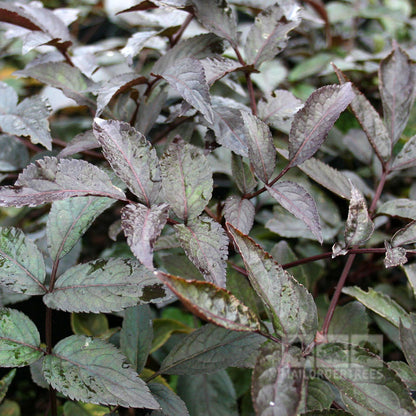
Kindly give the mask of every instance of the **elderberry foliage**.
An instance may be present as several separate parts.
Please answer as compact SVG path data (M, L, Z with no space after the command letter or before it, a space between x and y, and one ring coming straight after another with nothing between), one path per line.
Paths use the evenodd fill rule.
M159 0L122 2L110 0L26 1L0 1L0 388L0 415L41 414L57 415L242 416L372 416L415 415L416 369L416 184L416 63L416 10L410 0L369 2L330 1L260 0Z

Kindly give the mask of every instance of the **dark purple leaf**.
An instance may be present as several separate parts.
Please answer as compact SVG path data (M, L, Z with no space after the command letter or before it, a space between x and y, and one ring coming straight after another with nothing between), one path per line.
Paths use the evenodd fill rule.
M341 86L333 85L324 86L313 92L306 102L303 108L295 115L289 136L289 162L292 167L300 164L312 156L321 146L330 130L342 111L348 106L354 97L350 82Z
M164 203L165 204L155 205L150 208L140 204L130 204L124 207L121 214L122 227L128 243L134 255L148 268L153 269L153 247L167 221L169 208L168 204Z
M25 144L20 141L16 137L5 134L0 134L0 172L9 172L18 171L26 167L29 162L29 152ZM1 121L1 115L0 118Z
M416 221L412 221L412 222L408 224L403 228L399 229L393 236L391 242L393 247L402 246L402 245L411 244L416 242Z
M156 151L142 134L125 122L96 118L93 127L95 136L102 146L104 155L118 176L126 183L129 188L139 199L145 205L150 206L158 200L161 187L161 182L158 158L157 159Z
M87 131L79 134L74 137L67 145L58 155L58 156L62 158L67 157L80 152L87 150L89 150L100 147L100 145L95 136L92 129Z
M400 151L395 158L392 165L392 170L397 170L409 168L416 166L416 135L408 140Z
M254 220L255 212L255 208L251 201L247 199L243 199L238 196L232 195L226 199L224 207L224 216L226 221L238 229L244 234L249 234L253 224Z
M303 221L308 227L322 245L323 240L319 216L314 199L312 197L304 188L296 183L287 181L279 181L271 187L265 186L275 200L292 214Z
M411 110L414 102L416 89L416 69L415 65L404 50L395 43L392 51L386 58L381 61L379 71L380 91L383 107L384 118L393 144L398 141L408 121Z
M248 193L252 191L256 186L257 182L250 168L247 163L245 163L242 157L233 153L232 156L231 166L232 170L232 176L239 190L243 193Z
M122 190L113 185L107 174L94 165L82 160L68 159L59 160L53 157L46 157L28 166L19 176L14 186L6 186L0 187L0 206L14 206L18 207L26 205L35 206L56 200L60 200L75 196L91 195L104 196L115 199L120 199L125 200L125 196Z
M226 262L228 255L228 239L226 234L220 224L209 218L197 218L191 221L188 221L187 225L179 224L174 226L178 238L188 257L202 273L205 279L221 287L225 287L226 269Z
M223 77L228 74L241 69L242 68L241 63L235 60L228 58L220 56L215 56L202 59L200 62L203 65L206 77L207 82L210 86Z

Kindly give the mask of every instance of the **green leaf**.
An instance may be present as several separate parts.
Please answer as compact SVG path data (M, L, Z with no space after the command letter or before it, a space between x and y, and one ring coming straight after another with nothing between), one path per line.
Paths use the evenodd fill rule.
M191 416L238 416L236 393L231 380L225 370L212 374L201 374L189 376L180 376L178 380L178 385L177 389L179 395L185 402Z
M11 369L5 376L4 375L0 381L0 403L2 402L6 395L9 387L11 384L16 373L16 369Z
M322 410L329 409L336 398L335 394L333 390L328 382L319 378L313 378L308 380L307 385L307 399L306 408L309 410Z
M10 400L5 400L5 402L1 404L0 405L0 415L9 416L21 416L21 412L18 403Z
M328 410L319 410L302 413L302 416L352 416L350 415L352 414L342 410L335 410L332 409Z
M204 68L198 60L192 57L188 57L175 61L171 66L167 68L161 73L157 74L167 81L171 87L177 91L183 98L187 102L204 115L204 116L209 123L214 123L214 114L211 105L211 101L209 93L209 87L206 80Z
M392 146L389 134L379 114L378 113L364 95L353 85L353 89L355 96L349 105L351 109L366 135L368 140L377 156L381 162L386 162L391 158ZM333 64L337 77L342 84L345 84L348 80L342 72Z
M50 134L48 118L52 112L48 102L38 97L34 96L25 99L19 104L17 104L17 94L13 88L0 81L0 127L3 132L19 136L29 136L32 143L40 143L49 150L52 150L52 139Z
M241 113L243 120L248 132L248 138L247 142L248 148L248 154L250 161L255 173L264 183L268 183L269 180L274 171L276 163L276 152L270 130L267 125L258 118L250 113L242 111Z
M133 253L140 261L144 265L150 269L153 269L153 247L162 230L165 225L168 218L169 205L165 203L153 206L149 208L144 205L131 203L125 206L121 212L121 224L128 243Z
M403 270L405 271L406 275L411 287L412 287L414 295L416 296L416 264L414 263L413 263L405 266L403 266Z
M97 139L102 146L104 155L112 167L114 171L126 184L131 191L138 197L139 201L149 207L154 203L158 201L161 188L161 182L158 158L157 159L156 151L142 134L125 122L95 118L94 121L94 133Z
M396 302L388 296L371 288L370 287L367 293L358 287L354 286L355 287L344 287L342 291L343 293L355 298L365 306L388 321L399 329L400 321L402 321L404 325L409 326L411 325L411 321L407 312Z
M302 388L304 377L304 360L299 349L295 347L287 347L273 343L267 343L261 348L253 373L252 380L252 395L253 403L257 416L273 416L294 415L298 414L301 404Z
M399 376L404 383L405 383L409 390L416 390L416 374L407 364L402 361L392 361L387 363L388 367L395 371Z
M396 247L409 244L414 243L416 242L416 221L412 221L412 222L408 224L403 228L397 231L393 236L391 240L392 247Z
M40 335L35 325L26 315L19 311L8 308L0 308L0 367L22 367L31 364L43 356L43 352L40 347Z
M43 367L45 377L54 389L73 399L85 402L106 405L120 405L126 407L157 409L159 405L152 396L146 385L125 361L125 357L114 346L99 339L95 339L83 336L74 335L61 340L53 349L52 354L45 357Z
M228 255L228 239L226 233L219 223L207 217L200 217L188 222L187 225L177 223L174 227L176 235L180 242L188 257L203 275L205 279L221 287L225 287L226 271L226 262Z
M206 158L198 148L179 139L175 139L162 157L161 162L162 185L164 190L165 197L171 208L178 217L186 221L196 217L201 213L211 198L213 185L212 173Z
M416 408L407 389L400 379L381 359L362 348L345 344L334 344L322 344L316 348L313 358L315 369L337 387L345 404L351 413L358 416L366 415L379 416L379 415L392 416L398 415L409 416L416 412Z
M377 210L377 214L384 214L392 216L396 216L400 217L413 219L416 220L416 201L408 199L402 198L397 198L399 199L394 199L386 202L381 205Z
M189 334L174 346L162 363L159 371L164 374L176 374L180 375L189 374L206 374L215 372L228 367L250 367L254 365L254 360L260 346L265 340L262 336L255 334L232 331L211 324L207 324Z
M52 292L47 294L43 298L45 304L50 308L73 312L110 312L119 311L139 303L156 302L166 298L167 292L163 286L149 270L131 259L115 258L117 259L100 259L77 265L67 270L57 281Z
M109 329L109 325L108 320L105 314L81 313L71 313L71 328L74 334L78 335L82 335L98 337L105 335Z
M161 409L152 412L150 416L189 416L189 413L183 400L171 390L171 389L160 383L150 383L148 386L152 394L156 398L160 405Z
M187 334L193 331L193 328L190 327L179 321L174 319L161 318L159 319L154 319L153 322L153 335L154 333L151 350L151 353L157 350L163 346L170 338L174 333L183 333Z
M260 324L256 316L242 303L229 292L212 284L213 283L191 280L187 280L174 276L159 272L155 272L158 276L175 294L188 309L194 314L207 321L231 330L240 331L257 332L260 328Z
M249 193L254 189L257 184L257 182L249 166L244 161L242 157L236 154L232 153L231 167L232 169L232 176L239 190L243 193Z
M130 363L137 372L140 373L144 367L151 349L153 337L152 318L150 309L148 305L140 305L126 309L124 313L122 328L120 332L120 346L121 350L126 356Z
M224 39L228 40L232 45L236 45L237 41L237 24L236 17L231 6L230 8L225 0L214 0L210 2L206 2L205 0L192 0L192 4L195 9L195 13L197 18L204 27L209 31Z
M121 189L113 185L108 175L96 166L83 160L69 159L59 159L47 156L29 165L19 176L14 186L6 186L0 187L0 206L11 206L20 207L26 205L32 206L76 196L91 195L103 196L115 199L125 199L125 196Z
M401 342L403 352L410 367L416 375L416 314L412 313L410 315L410 322L400 321L400 327L399 325L400 335L400 344Z
M236 195L232 195L227 198L224 205L224 216L227 222L228 222L245 234L249 233L252 227L254 221L255 213L255 208L251 201L247 199L244 199Z
M108 413L108 409L109 408L89 403L84 403L78 402L78 403L67 401L63 407L64 415L67 416L106 416Z
M374 231L374 224L368 213L365 199L358 189L351 184L351 197L349 205L348 217L345 226L344 235L346 246L349 247L362 244L370 238Z
M289 162L292 167L300 164L311 157L321 146L330 130L342 111L344 111L354 97L350 82L341 86L331 85L322 87L312 93L301 110L295 115L289 135Z
M29 161L29 153L25 145L20 141L16 137L4 134L0 134L0 172L10 172L19 170L25 168Z
M46 272L43 257L41 253L34 242L25 236L21 230L11 227L0 227L0 284L5 286L14 292L35 295L42 294L47 291L45 285Z
M370 319L363 304L357 301L353 301L341 306L337 306L333 315L328 332L329 335L333 335L337 341L337 335L340 335L345 341L345 336L348 336L348 343L354 343L354 336L362 334L368 334ZM355 339L362 341L364 338L359 336Z
M294 182L286 181L279 181L271 187L266 186L266 188L275 200L292 214L304 222L321 244L322 244L323 240L319 216L315 202L312 196L301 186Z
M300 8L296 3L288 2L274 5L267 8L257 15L254 22L247 36L246 46L245 44L246 59L247 63L251 64L258 68L264 61L271 60L279 53L283 50L287 42L287 33L297 27L300 23L301 19L299 14Z
M243 234L229 224L228 229L243 259L251 284L268 309L274 326L276 330L286 343L298 340L308 345L314 339L317 328L317 311L312 295L287 272L283 270L281 266L277 264L271 256L267 253L249 237Z
M113 199L88 196L90 197L77 197L53 202L51 209L49 213L46 231L49 251L52 260L60 259L70 251L100 214L114 203Z
M293 82L297 82L311 76L315 76L316 77L327 68L328 65L334 57L333 55L323 52L314 54L310 57L302 60L291 70L288 77L289 81Z
M393 144L398 141L408 121L411 110L414 102L416 89L416 72L415 65L404 50L394 42L392 52L384 59L380 62L379 77L380 82L379 86L383 108L383 112L388 131Z
M410 168L416 166L416 135L408 140L400 151L397 155L393 161L392 166L392 170L398 170Z

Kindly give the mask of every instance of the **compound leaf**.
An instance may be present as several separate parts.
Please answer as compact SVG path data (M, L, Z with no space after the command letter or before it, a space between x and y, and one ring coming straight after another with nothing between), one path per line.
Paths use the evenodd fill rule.
M224 216L227 222L228 222L236 228L240 230L244 234L248 234L252 227L254 220L255 212L255 208L251 201L247 199L244 199L236 195L232 195L227 198L224 205Z
M26 315L19 311L8 308L0 308L0 367L20 367L28 365L36 361L43 356L43 352L40 348L40 335L35 325Z
M45 357L43 365L43 370L45 378L55 389L71 399L91 403L106 405L120 405L126 407L157 409L159 405L153 397L146 385L125 361L125 358L116 347L97 338L74 335L61 340L53 349L52 354Z
M312 295L288 273L267 253L249 237L243 234L231 225L226 225L243 259L251 284L268 309L273 324L276 330L282 337L284 342L292 342L297 339L307 344L314 339L317 326L317 311Z
M289 135L289 162L292 167L300 164L312 156L320 147L324 141L328 133L339 116L346 108L354 97L350 82L341 86L333 85L324 86L313 92L306 102L303 108L295 115Z
M94 165L82 160L70 159L65 159L59 160L56 158L48 156L29 165L19 176L14 186L6 186L0 187L0 206L14 206L18 207L26 205L33 206L39 205L56 200L60 200L75 196L90 195L104 196L116 199L125 199L124 193L117 187L113 185L108 175L103 171Z
M52 260L60 259L71 250L99 215L113 204L114 200L109 198L88 196L89 197L76 197L53 202L48 218L46 232L47 234L48 248Z
M213 186L213 182L211 170L207 160L200 149L179 139L175 139L162 157L160 164L162 179L162 184L166 200L176 215L185 221L197 217L203 210L211 198Z
M292 214L303 221L308 227L322 245L323 240L319 216L315 202L312 196L301 186L296 183L288 181L279 181L271 187L266 186L266 188L274 199Z
M259 67L263 62L271 60L279 53L283 50L286 45L287 39L287 33L297 27L300 23L301 19L299 14L300 8L296 3L286 2L280 4L276 4L267 8L256 16L255 21L248 34L245 49L247 59L247 63Z
M227 290L218 287L209 282L198 281L194 280L187 280L171 275L160 272L155 272L161 281L165 283L191 312L207 321L231 330L240 331L255 332L260 329L260 324L256 316L242 303Z
M219 223L209 218L202 217L194 219L186 224L176 224L174 227L179 240L188 257L202 273L205 279L221 287L225 287L226 269L226 262L228 255L228 239L225 232Z
M77 265L67 270L57 281L52 292L45 295L43 299L46 305L50 308L73 312L95 312L93 313L118 311L140 303L157 302L166 298L167 292L163 286L149 270L132 259L118 259L100 259L83 264Z
M47 290L45 286L46 271L43 256L33 241L26 237L22 231L13 227L0 227L0 283L14 292L23 293L29 295L35 295L44 294Z
M139 259L142 264L151 269L153 268L153 247L167 221L168 217L169 205L165 203L156 205L149 208L141 204L128 204L122 209L121 216L121 224L128 243L134 255Z
M250 367L254 364L253 359L257 354L259 346L265 340L262 336L250 333L232 331L210 324L206 324L183 338L169 353L163 361L161 365L160 371L165 374L206 374L215 372L228 367Z
M254 408L257 416L272 416L295 415L300 411L304 373L303 368L304 360L299 349L295 347L286 347L282 345L267 343L260 350L253 373L252 390L251 390Z
M128 187L139 199L145 205L149 206L158 200L161 185L160 170L156 151L142 134L125 122L96 118L94 121L94 134L101 145L105 156L117 175L126 183Z

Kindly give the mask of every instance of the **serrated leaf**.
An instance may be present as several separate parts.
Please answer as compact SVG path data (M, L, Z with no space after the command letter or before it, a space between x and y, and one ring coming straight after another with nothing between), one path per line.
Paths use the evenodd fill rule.
M401 361L391 361L387 363L387 364L390 368L396 372L409 389L410 390L415 390L416 388L416 374L405 362Z
M167 291L150 271L133 260L117 258L119 259L100 259L72 267L59 277L52 292L45 295L43 299L45 304L50 308L73 312L109 312L118 311L141 303L156 302L166 299Z
M399 326L400 334L400 344L401 342L403 352L409 365L413 371L414 374L416 374L416 316L413 312L410 315L410 325L406 325L401 321Z
M388 132L379 114L363 94L354 85L353 87L354 97L350 104L351 109L361 126L366 135L368 140L380 161L385 162L391 158L392 148L390 137ZM337 77L342 84L345 84L348 80L342 72L333 64Z
M225 369L213 374L201 374L189 376L180 376L178 379L178 393L186 404L190 414L193 416L238 416L237 403L237 398L233 384Z
M80 105L86 105L95 111L95 103L86 96L85 92L88 88L92 88L94 84L83 75L79 69L63 62L49 62L36 65L14 72L14 75L21 77L31 77L45 84L59 89L68 97L73 99Z
M213 182L211 170L206 158L198 148L179 139L175 139L162 157L160 164L162 180L162 184L166 200L169 204L171 208L178 217L186 221L196 217L201 213L211 198L213 186Z
M0 187L0 206L14 206L18 207L26 205L33 206L39 205L56 200L60 200L75 196L90 195L104 196L115 199L125 199L125 195L120 189L113 185L110 179L106 173L94 165L82 160L70 159L65 159L59 160L53 157L45 157L28 166L19 176L14 186L6 186Z
M207 57L201 60L200 61L204 68L205 73L207 82L210 86L220 79L226 75L236 71L241 70L242 66L241 63L235 60L221 56L215 56L211 57Z
M354 97L350 82L341 86L333 85L324 86L313 92L306 102L303 108L295 115L289 135L289 162L292 167L300 164L312 156L317 151L324 141L328 133L339 116L346 108Z
M231 6L230 8L225 0L215 0L207 3L205 0L192 0L192 3L195 9L195 13L197 18L204 27L209 31L229 41L232 45L236 45L237 39L237 24L236 17Z
M242 112L241 113L243 120L248 132L248 138L247 142L248 150L248 154L250 161L255 173L264 183L268 183L269 180L274 171L276 163L276 152L270 130L267 125L258 118L250 113Z
M289 2L280 4L276 4L267 8L257 15L254 22L247 36L246 46L245 44L246 62L253 65L258 68L263 62L271 60L279 53L283 50L286 45L288 32L297 27L300 23L301 19L299 14L300 8L296 3Z
M377 214L384 214L392 216L396 216L416 220L416 201L414 200L402 198L397 198L399 199L394 199L386 202L381 205L377 210Z
M141 204L129 204L124 207L121 212L121 224L128 243L134 255L148 268L153 269L153 247L167 221L168 217L169 205L165 203L156 205L149 208Z
M10 227L0 227L0 284L13 291L13 292L22 293L29 295L35 295L44 294L47 290L45 286L46 271L43 256L33 241L26 237L22 231L16 228Z
M402 247L392 247L386 240L385 242L385 246L386 250L384 262L385 267L388 268L399 266L401 266L407 263L406 251L407 250Z
M410 138L405 144L393 161L392 166L392 170L398 170L410 168L416 166L416 135Z
M100 116L109 102L117 95L127 90L136 85L142 84L146 82L147 78L142 76L138 76L138 73L132 72L118 75L114 77L109 80L103 85L95 91L97 94L97 104L96 117Z
M57 156L61 158L67 157L80 152L91 149L98 148L100 145L95 137L92 130L87 130L87 131L79 134L74 137L67 145L64 149L63 148Z
M304 376L304 369L303 371L304 360L299 349L295 347L290 348L274 343L267 343L261 348L253 373L251 390L254 408L257 416L272 416L297 415L300 409L302 388Z
M161 184L159 165L156 151L142 134L133 128L127 123L114 120L105 120L97 118L94 121L94 134L101 145L105 156L117 175L126 183L129 188L145 205L149 206L158 200Z
M36 96L28 97L17 105L17 95L13 88L0 81L0 127L3 132L20 136L29 136L32 143L40 143L50 151L52 148L52 139L50 134L48 118L51 113L51 109L48 102L41 98Z
M22 367L30 364L36 361L43 356L43 352L40 347L40 335L35 325L26 315L19 311L8 308L0 308L0 367Z
M159 272L155 272L161 281L167 285L190 311L196 315L207 321L231 330L240 331L257 332L260 328L260 324L256 316L242 303L229 292L212 284L213 283L193 280L187 280L171 275Z
M314 363L318 371L340 390L341 396L349 411L354 415L360 416L364 414L374 416L382 415L389 416L394 416L398 415L409 416L415 413L416 408L406 387L397 375L379 358L363 348L346 344L321 344L316 349L314 355Z
M198 60L192 57L189 57L178 60L168 68L165 69L162 73L158 74L169 83L169 85L177 91L183 98L186 101L196 109L202 113L209 123L213 123L214 119L214 114L212 110L208 84L206 80L204 68Z
M344 287L342 291L343 293L355 298L365 306L388 321L399 329L400 321L402 321L404 325L409 326L411 325L410 317L406 311L396 302L387 295L369 288L368 292L364 291L356 286L353 287Z
M271 187L266 186L266 188L275 200L292 214L304 222L315 236L322 245L323 240L319 216L315 202L311 195L301 186L296 183L288 181L279 181Z
M403 228L399 229L393 236L391 240L391 246L396 247L409 244L414 243L416 242L416 221L412 221L412 222L408 224Z
M139 373L143 370L152 346L153 334L152 321L152 317L150 309L148 305L140 305L126 309L124 313L123 323L120 333L120 345L121 351L125 354L133 368Z
M228 222L236 228L240 230L244 234L248 234L252 227L254 220L255 212L255 208L251 201L247 199L244 199L236 195L232 195L226 199L224 206L224 216L227 222Z
M74 335L61 340L53 349L52 354L45 357L43 367L45 377L52 387L69 398L95 404L110 405L120 405L126 407L157 409L159 405L152 396L146 385L130 367L125 361L125 357L114 346L99 339L95 339L83 336Z
M151 416L189 416L189 413L183 400L168 387L160 383L150 383L148 386L152 394L156 398L160 405L161 409L152 412Z
M416 67L405 51L395 43L392 52L384 59L380 62L379 75L380 84L379 86L381 98L383 106L383 112L388 131L393 144L398 141L408 121L411 110L414 102L416 89Z
M164 374L206 374L215 372L228 367L250 367L254 364L254 360L260 345L264 342L264 338L259 335L250 333L231 331L211 324L207 324L202 327L189 334L178 343L174 347L163 361L159 371Z
M201 217L188 222L187 225L181 224L174 225L176 235L180 242L188 257L202 273L205 279L221 287L225 287L226 269L226 262L228 255L228 239L225 232L219 223L207 217Z
M274 328L282 337L284 342L293 342L298 339L308 345L314 338L317 327L317 316L316 307L312 295L287 272L283 270L281 266L277 264L271 256L267 253L249 237L243 234L229 224L226 225L243 259L251 284L268 309Z
M345 242L348 247L362 244L370 238L374 230L374 224L369 215L367 209L366 201L360 191L351 184L351 197L349 205L348 217L346 223L344 233Z
M16 373L16 369L12 369L5 376L4 375L0 381L0 403L2 402L6 395L9 387Z
M233 153L232 154L231 166L232 170L232 176L235 181L237 186L242 193L249 193L254 189L257 184L257 182L250 168L244 161L242 157Z
M25 145L15 137L4 134L0 134L0 172L10 172L20 170L27 166L29 162L29 153ZM0 108L0 112L2 111Z
M53 202L48 218L46 232L47 234L48 248L52 260L60 259L70 251L100 214L114 203L113 199L88 196L90 197L77 197Z

